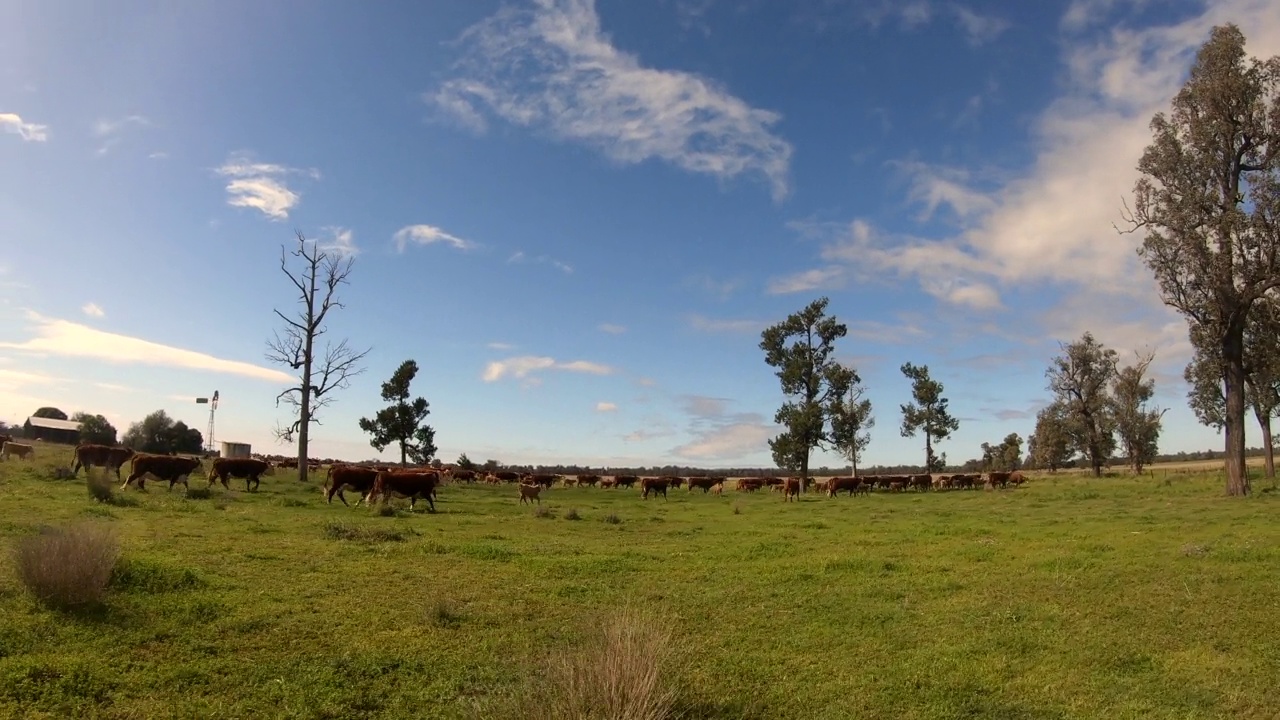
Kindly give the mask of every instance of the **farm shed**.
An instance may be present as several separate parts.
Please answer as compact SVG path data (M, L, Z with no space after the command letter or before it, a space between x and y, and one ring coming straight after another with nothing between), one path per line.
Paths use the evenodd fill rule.
M29 417L24 424L23 428L25 437L29 439L36 439L48 442L71 444L77 444L80 439L80 423L68 420L60 420L49 418Z

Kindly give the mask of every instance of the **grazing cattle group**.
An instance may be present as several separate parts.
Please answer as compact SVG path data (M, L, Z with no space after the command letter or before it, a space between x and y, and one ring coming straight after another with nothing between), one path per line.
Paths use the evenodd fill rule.
M446 482L517 484L519 503L541 504L541 493L557 485L609 489L632 488L638 485L642 499L660 495L666 500L670 489L684 488L721 495L730 478L702 476L684 477L669 475L658 476L579 474L574 476L506 470L480 471L455 467L430 467L410 468L338 463L329 464L321 491L329 505L335 495L350 508L343 491L350 489L361 493L356 505L372 504L381 498L409 498L411 512L422 498L434 513L437 487ZM74 448L72 468L61 472L73 478L83 466L88 474L97 466L120 477L120 468L129 462L131 471L121 486L122 490L132 484L144 491L147 476L169 483L169 490L178 482L188 486L189 475L204 468L201 458L143 453L124 447L82 443ZM889 492L963 490L981 487L990 490L1021 486L1027 479L1021 472L990 472L983 474L931 475L927 474L813 478L812 489L833 499L843 492L851 496L869 494L875 489ZM262 475L273 475L275 468L297 468L297 459L267 460L256 458L216 458L211 461L207 474L210 488L217 481L230 490L230 479L244 479L246 492L258 491ZM782 493L784 502L797 502L805 486L799 477L745 477L735 480L738 492L754 492L767 488ZM0 458L33 458L34 447L0 436Z

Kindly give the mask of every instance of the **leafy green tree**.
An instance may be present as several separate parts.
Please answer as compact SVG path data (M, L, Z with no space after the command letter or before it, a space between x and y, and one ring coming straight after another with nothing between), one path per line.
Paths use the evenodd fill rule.
M73 421L80 424L80 441L84 443L91 443L109 445L114 445L117 440L117 430L103 415L93 415L83 412L79 412L72 416Z
M849 377L840 381L847 389L843 395L835 397L831 406L831 429L830 438L832 446L848 460L851 466L852 474L856 476L858 463L870 440L870 431L875 425L870 398L864 398L865 390L860 377L853 368L846 368Z
M1129 232L1146 231L1139 254L1155 275L1164 302L1182 313L1223 374L1226 494L1246 495L1251 490L1245 464L1245 330L1255 303L1280 284L1280 108L1275 107L1280 91L1280 57L1264 61L1246 57L1244 35L1235 24L1213 27L1209 40L1200 48L1184 85L1172 101L1171 114L1157 113L1151 123L1153 140L1140 159Z
M403 362L388 382L382 383L381 398L391 404L387 407L379 410L373 419L363 418L359 419L359 428L372 435L370 445L380 452L393 443L399 446L402 466L411 458L415 464L426 464L434 457L437 449L434 443L434 429L424 423L429 412L429 403L421 396L410 401L410 385L418 371L418 364L412 359Z
M68 420L68 415L61 410L55 407L42 407L33 412L31 417L39 418L52 419L64 421Z
M944 386L930 377L927 365L916 366L908 362L901 366L902 373L912 382L913 403L901 405L902 418L901 433L902 437L912 437L923 431L925 438L926 471L931 473L943 470L945 466L945 455L939 457L934 454L935 444L947 438L959 428L959 421L948 412L949 400L942 396Z
M833 358L834 342L847 334L847 326L826 315L829 298L823 297L814 301L801 311L790 315L783 321L763 331L760 349L764 351L767 365L775 368L783 394L789 398L775 414L775 422L786 429L768 442L777 467L799 472L802 492L807 484L811 451L827 442L826 421L832 402L843 395L845 388L839 384L848 375Z
M460 454L455 464L461 469L466 470L472 470L476 469L476 465L468 457L465 452Z
M1164 411L1157 408L1148 408L1147 404L1155 395L1155 380L1144 376L1154 358L1154 353L1138 357L1137 364L1119 369L1112 380L1111 402L1121 449L1135 473L1141 473L1144 467L1154 461L1158 451L1158 442Z
M1116 373L1116 352L1096 341L1090 332L1085 332L1079 341L1062 346L1063 354L1055 358L1046 373L1049 380L1048 387L1064 411L1064 426L1072 447L1089 461L1095 476L1099 476L1115 450L1116 420L1108 389Z
M482 469L488 472L496 471L500 469L501 465L499 461L495 459L486 459L482 467Z
M994 446L988 443L982 443L981 448L983 453L982 462L982 468L987 471L1013 471L1021 468L1023 439L1016 433L1011 433L999 444Z
M1071 438L1067 430L1066 409L1061 403L1056 402L1038 412L1034 433L1028 442L1028 453L1029 461L1034 467L1047 469L1053 473L1070 463L1075 452L1071 445Z
M203 438L200 431L189 427L182 421L175 422L164 410L158 410L145 417L142 421L131 424L122 439L122 444L141 452L162 454L179 453L197 454L203 451Z

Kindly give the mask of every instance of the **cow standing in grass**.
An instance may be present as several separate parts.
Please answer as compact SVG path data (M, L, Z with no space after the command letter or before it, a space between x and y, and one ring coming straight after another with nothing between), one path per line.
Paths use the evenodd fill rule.
M150 475L162 481L169 481L169 491L179 482L189 487L188 476L202 467L202 461L198 458L137 453L132 456L131 472L120 488L125 489L136 480L138 489L145 491L145 476Z
M209 475L209 487L219 480L225 489L229 489L228 478L244 478L246 483L246 492L250 491L250 486L252 482L252 491L256 491L260 483L260 475L274 475L274 470L268 462L251 458L217 458L212 463Z
M326 502L331 504L333 496L337 495L344 505L351 507L345 499L343 490L348 487L361 493L361 499L356 503L368 502L368 497L374 486L379 470L372 468L354 465L331 465L329 469L322 491L326 498Z
M667 492L669 485L669 480L666 478L645 478L641 481L642 495L644 499L648 498L651 492L655 495L660 494L667 500Z
M535 500L540 506L540 493L543 488L539 485L519 483L520 503L523 504L527 502L531 503Z
M11 457L16 456L22 459L34 459L34 447L31 445L10 441L6 441L0 448L0 459L8 460Z
M367 499L369 504L374 503L378 497L405 497L410 499L410 512L415 508L417 499L421 498L427 500L431 513L436 511L433 500L436 489L440 482L440 472L392 471L378 473Z
M81 467L85 468L87 473L91 472L93 466L99 466L114 472L116 479L120 479L119 469L132 458L135 452L132 448L109 446L100 444L80 443L74 450L74 459L70 477L75 477Z
M800 490L801 484L799 478L787 478L784 483L783 487L784 501L790 501L797 500Z

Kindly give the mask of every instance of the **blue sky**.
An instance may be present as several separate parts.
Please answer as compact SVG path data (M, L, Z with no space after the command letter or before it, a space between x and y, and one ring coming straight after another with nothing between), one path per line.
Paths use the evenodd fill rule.
M824 294L850 331L839 352L863 374L878 417L867 463L920 462L923 440L899 437L900 404L910 399L901 363L927 364L944 384L962 428L940 447L953 462L978 455L980 443L1032 432L1035 412L1048 401L1043 372L1059 346L1088 330L1123 354L1154 348L1160 404L1168 407L1162 450L1199 449L1221 444L1185 407L1181 370L1190 355L1183 320L1163 307L1134 250L1138 238L1115 233L1154 112L1166 107L1212 24L1238 22L1255 56L1280 54L1280 15L1269 0L1075 0L1055 3L660 0L459 0L428 3L188 2L19 2L6 7L0 44L0 419L19 422L41 404L105 414L121 429L158 407L203 430L208 416L192 399L220 391L217 437L284 454L269 431L288 417L273 401L288 379L264 360L265 342L292 301L278 258L297 230L356 261L330 332L370 351L366 372L339 394L314 431L313 454L354 458L375 456L355 422L379 408L378 386L407 357L422 366L413 390L429 399L442 457L520 463L765 465L780 390L758 347L760 330Z

